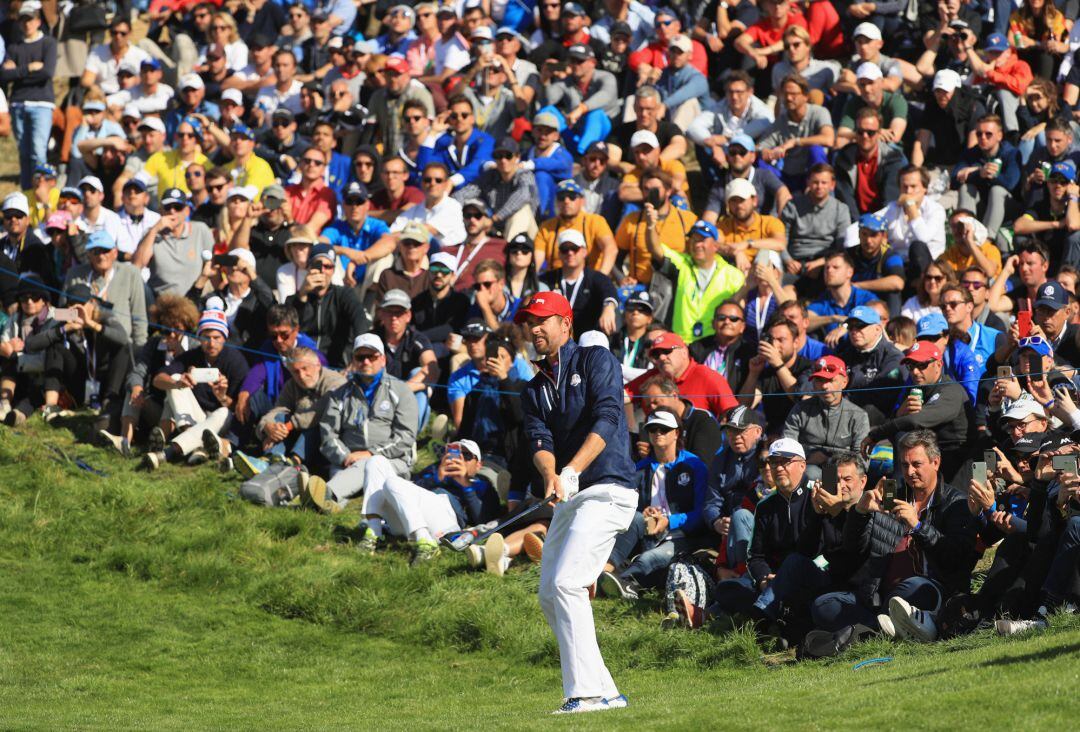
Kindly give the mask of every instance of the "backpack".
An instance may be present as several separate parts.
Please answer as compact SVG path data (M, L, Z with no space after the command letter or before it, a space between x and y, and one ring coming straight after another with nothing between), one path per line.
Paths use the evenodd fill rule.
M685 561L676 561L669 565L664 593L665 613L670 614L676 612L674 596L677 590L682 590L690 601L695 606L703 608L710 605L716 584L707 570L691 559Z
M286 463L277 463L269 466L266 470L243 483L240 488L240 495L247 500L258 505L274 507L286 506L299 495L298 480L300 469L293 465Z

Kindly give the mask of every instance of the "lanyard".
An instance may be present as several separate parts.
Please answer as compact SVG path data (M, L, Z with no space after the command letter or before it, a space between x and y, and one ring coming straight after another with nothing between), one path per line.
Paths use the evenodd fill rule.
M584 279L584 271L573 285L572 293L567 293L567 282L564 276L561 280L561 289L563 294L568 300L572 310L573 310L580 288Z
M94 294L103 300L107 300L107 293L115 273L115 268L110 268L104 279L104 283L98 290L95 285L96 292Z
M719 265L714 258L713 268L708 280L703 289L700 284L700 278L696 275L700 268L694 267L694 291L692 299L695 304L698 303L714 280L719 270Z
M455 280L459 278L468 267L471 262L486 244L487 236L485 240L479 243L463 262L461 260L462 253L466 245L463 243L459 249L455 266Z
M631 342L628 336L624 336L623 341L623 365L629 367L633 366L643 338L639 338L631 344Z
M770 304L773 297L771 291L764 302L764 306L760 305L761 302L760 297L755 297L754 305L755 309L755 327L759 335L762 331L764 326L764 318L768 311L769 304Z

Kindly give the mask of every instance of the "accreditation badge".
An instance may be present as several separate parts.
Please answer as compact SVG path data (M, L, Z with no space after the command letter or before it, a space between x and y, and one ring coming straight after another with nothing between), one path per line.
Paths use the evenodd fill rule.
M696 322L693 327L693 333L695 338L702 337L704 328L702 322Z

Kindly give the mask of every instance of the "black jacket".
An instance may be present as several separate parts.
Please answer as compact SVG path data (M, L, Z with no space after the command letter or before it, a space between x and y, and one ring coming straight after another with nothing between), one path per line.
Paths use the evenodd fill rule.
M503 463L512 475L510 491L515 498L521 493L523 498L533 481L534 473L530 452L525 448L523 430L524 415L520 394L528 383L511 375L498 383L499 399L497 420L501 429L497 440L477 440L485 459L492 455ZM460 429L457 436L476 440L472 427L477 421L477 411L484 395L483 390L474 388L465 398ZM542 492L542 485L536 488Z
M925 510L918 529L911 533L915 547L923 559L923 575L942 585L948 595L969 591L971 572L977 559L975 549L976 523L969 510L964 492L941 482ZM905 526L888 514L877 512L863 514L851 509L845 521L843 535L843 549L864 563L851 578L856 596L865 604L876 607L881 603L881 584L895 549L907 530Z
M298 293L288 297L287 303L299 312L300 330L315 339L319 350L325 354L331 367L341 368L351 361L352 345L356 336L369 330L370 322L355 291L343 286L331 285L323 296L310 295L302 302Z
M599 329L599 318L606 302L611 301L617 305L617 293L610 277L588 267L584 270L576 288L569 286L563 289L563 269L547 271L540 276L540 281L550 289L561 293L571 302L573 310L574 337L578 338L586 331Z
M889 143L879 142L879 157L874 188L879 192L878 199L884 205L899 198L899 187L898 172L908 163L901 148ZM837 153L834 164L836 171L836 196L848 206L853 220L857 221L860 215L868 212L859 210L856 192L858 171L857 164L858 145L848 144Z
M756 509L754 527L747 564L748 571L754 582L760 582L770 574L775 574L786 556L799 548L799 541L808 521L807 513L813 513L806 477L787 500L779 491L774 491L761 500Z
M872 424L882 416L890 414L900 392L900 388L884 388L879 391L861 391L866 388L899 387L906 379L906 370L901 365L902 353L883 336L873 349L865 353L853 347L848 339L841 340L836 355L847 364L849 379L848 396L855 404L868 410ZM874 407L874 412L867 408Z
M682 399L686 410L683 415L683 419L685 434L685 449L699 458L708 466L720 447L722 440L722 429L714 416L705 410L695 408L689 400Z
M939 445L943 451L959 449L974 436L974 415L969 396L963 387L944 374L939 382L920 386L923 393L923 407L918 413L894 417L870 429L869 437L876 441L886 438L891 438L901 432L908 432L919 429L930 429L935 433ZM896 404L906 398L912 386L895 392Z
M744 383L747 373L749 360L757 354L757 344L739 336L726 350L724 354L725 369L723 374L730 384L736 387ZM693 342L689 346L690 357L699 363L704 364L706 359L717 347L714 336L710 335Z

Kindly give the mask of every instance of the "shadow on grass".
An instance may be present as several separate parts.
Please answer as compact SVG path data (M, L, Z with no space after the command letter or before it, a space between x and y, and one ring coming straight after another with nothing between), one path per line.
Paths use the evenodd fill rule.
M1020 655L1011 655L985 661L980 665L985 666L1007 666L1017 663L1028 663L1048 660L1058 656L1077 653L1080 649L1080 641L1066 646L1057 646L1034 652Z

